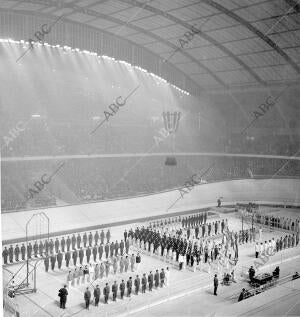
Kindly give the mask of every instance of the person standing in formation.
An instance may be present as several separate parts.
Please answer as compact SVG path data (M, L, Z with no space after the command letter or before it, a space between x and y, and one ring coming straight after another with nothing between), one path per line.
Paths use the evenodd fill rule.
M159 284L159 273L157 269L156 272L154 276L155 286L156 290L158 288Z
M73 280L73 275L71 271L70 270L67 276L67 281L68 289L70 292L70 288Z
M71 257L70 251L67 251L65 254L66 267L68 268L69 266L70 261Z
M142 279L142 293L145 293L147 284L147 280L146 275L144 272Z
M113 300L114 301L116 301L118 289L118 285L116 281L114 281L114 284L112 286Z
M129 277L129 280L127 282L127 297L131 297L132 285L132 277Z
M134 272L135 258L134 254L133 253L130 259L131 265L131 272Z
M167 267L165 273L165 282L166 286L168 286L170 281L170 272L169 267Z
M138 275L137 274L135 281L134 280L135 290L135 294L138 295L140 286L140 279Z
M17 262L19 261L19 257L20 249L18 245L19 244L17 244L14 251L15 255L15 258Z
M96 288L94 290L95 306L98 306L100 299L101 291L98 284L97 286L96 284Z
M44 260L45 270L47 272L48 272L49 266L49 258L47 254Z
M119 287L120 289L120 295L121 299L123 299L125 290L125 284L123 279L122 282L121 282Z
M4 260L4 264L7 264L8 254L8 252L7 247L5 247L2 253L2 256Z
M139 270L141 262L141 257L139 252L138 251L136 258L136 269L138 273L139 271Z
M148 276L148 280L149 290L151 293L153 285L153 279L154 281L152 272L151 270Z
M127 255L126 256L124 262L125 269L125 273L127 273L129 266L129 259Z
M103 292L104 296L104 300L105 304L108 304L108 301L110 290L108 283L106 283L106 287L105 285Z
M165 278L165 273L163 268L160 273L160 287L163 287Z

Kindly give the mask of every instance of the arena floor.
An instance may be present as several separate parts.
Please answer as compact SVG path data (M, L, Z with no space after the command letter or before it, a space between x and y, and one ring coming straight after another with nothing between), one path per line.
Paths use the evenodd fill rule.
M87 284L81 286L72 287L69 293L66 311L60 310L57 296L58 290L65 283L67 270L64 266L59 272L57 268L54 272L45 273L42 262L38 268L38 293L15 297L16 301L22 309L23 315L27 317L62 316L99 316L99 312L103 316L157 316L238 316L242 315L253 316L265 315L272 316L290 316L300 315L300 305L299 301L300 287L299 280L276 287L266 292L238 303L236 298L243 287L248 287L242 275L254 261L254 243L241 245L239 252L239 261L236 268L236 275L237 283L230 286L219 286L218 296L213 296L213 278L216 268L209 274L205 265L201 271L195 273L189 270L178 271L177 267L171 269L171 280L169 286L146 294L133 295L130 299L126 297L123 301L119 299L115 303L110 300L109 305L104 305L102 295L99 308L92 306L88 312L84 307L83 293ZM300 268L300 246L275 254L259 271L272 271L276 265L280 265L281 276L293 273ZM168 266L158 258L143 255L139 274ZM230 230L241 230L241 222L235 213L217 213L216 218L228 218ZM112 239L120 239L125 228L130 228L129 224L112 228ZM285 233L263 229L263 239L277 238ZM127 279L129 275L134 277L137 273L127 273L109 277L108 281L111 285L114 280ZM267 207L264 212L274 212L286 215L286 209ZM300 211L296 209L289 209L289 216L298 217ZM19 265L8 266L10 270L17 270ZM103 290L104 280L99 283ZM246 228L251 225L243 223Z

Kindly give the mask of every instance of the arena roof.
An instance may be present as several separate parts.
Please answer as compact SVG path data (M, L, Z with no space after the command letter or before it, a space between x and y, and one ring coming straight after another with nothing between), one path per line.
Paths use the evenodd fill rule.
M164 63L172 64L181 71L200 88L219 89L241 86L245 87L254 86L270 86L290 82L298 82L300 73L300 1L292 0L152 0L28 0L19 1L2 0L0 6L4 10L20 12L27 14L45 14L53 19L63 15L60 22L70 22L84 25L98 29L114 36L118 36L154 53Z

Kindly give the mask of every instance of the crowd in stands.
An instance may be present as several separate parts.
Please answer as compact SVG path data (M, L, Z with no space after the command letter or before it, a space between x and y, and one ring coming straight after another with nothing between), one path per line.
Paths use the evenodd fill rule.
M273 155L292 156L296 154L300 146L300 139L297 137L286 135L267 135L252 137L246 137L239 133L228 138L224 138L220 144L223 143L223 151L227 153L249 153Z
M120 126L112 124L109 126L104 126L101 134L97 135L97 138L89 138L88 135L98 121L66 122L57 123L43 118L39 118L28 123L25 130L21 131L18 136L14 138L9 143L3 139L0 143L4 145L2 155L12 157L52 155L69 155L105 153L141 153L145 152L155 144L154 136L159 136L158 132L163 126L162 120L153 126L147 119L140 122L131 122ZM276 135L266 132L262 133L254 131L254 136L246 136L239 133L234 134L225 132L216 134L215 130L207 130L197 131L191 135L187 135L181 132L182 127L188 122L180 123L181 128L176 135L176 143L182 152L206 152L262 154L277 155L294 155L300 147L300 139L296 133L291 135L288 134ZM164 152L170 149L170 145L166 139L166 142L161 142L154 151L159 151ZM9 131L14 127L15 122L9 125L5 122L5 127L2 128L1 135L10 137ZM139 133L135 133L138 129Z
M209 182L225 180L258 177L269 177L275 174L279 177L300 177L300 161L294 160L287 161L282 159L247 158L237 157L213 157L209 156L193 157L179 156L177 165L171 168L164 165L164 157L146 157L137 164L138 158L96 158L72 160L68 160L57 176L41 192L24 205L24 196L42 174L51 174L57 166L53 162L39 161L32 162L28 161L8 162L3 163L2 170L2 194L1 198L2 210L6 211L24 208L45 207L57 204L73 204L134 196L160 192L181 187L194 172L199 173L211 165L212 159L217 163L204 175L203 180Z

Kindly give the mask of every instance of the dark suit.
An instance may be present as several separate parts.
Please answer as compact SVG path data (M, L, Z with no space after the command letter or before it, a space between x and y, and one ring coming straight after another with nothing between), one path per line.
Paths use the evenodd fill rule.
M218 278L216 277L214 277L214 295L217 295L218 282Z
M60 304L60 308L66 309L65 308L65 306L67 299L68 292L66 288L62 288L59 290Z

